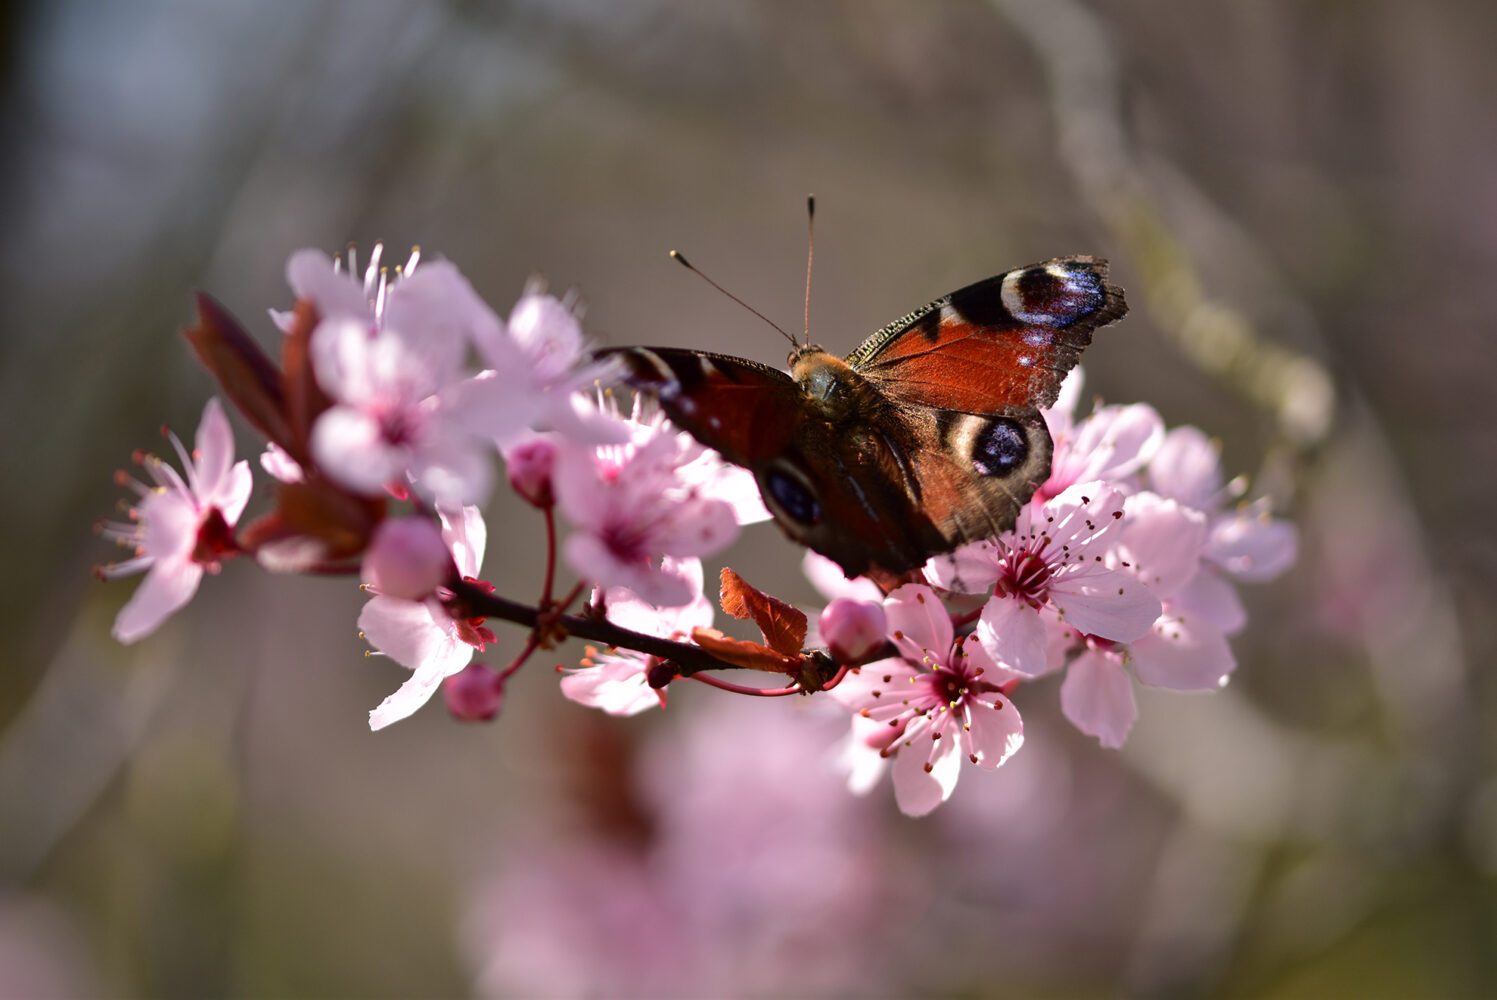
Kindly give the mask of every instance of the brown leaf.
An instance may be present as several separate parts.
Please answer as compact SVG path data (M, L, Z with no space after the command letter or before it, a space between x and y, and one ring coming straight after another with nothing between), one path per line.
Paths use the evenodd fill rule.
M768 646L785 656L799 658L807 632L808 624L806 615L798 609L753 587L734 571L725 567L721 572L720 602L724 611L735 618L744 619L751 618L760 629Z
M768 672L794 675L799 663L799 657L785 656L759 643L728 637L716 629L697 627L692 630L692 639L699 646L719 659L736 666Z
M294 306L292 323L282 340L282 361L287 417L294 447L282 446L306 469L311 467L309 444L312 424L332 403L317 383L310 361L309 342L318 321L314 306L309 300L299 299Z
M183 334L201 362L216 379L225 395L250 424L267 438L285 448L301 462L305 459L292 450L292 435L286 412L283 381L279 370L226 309L208 295L199 293L197 297L198 323L184 330Z
M241 537L241 543L252 550L273 542L304 539L318 562L348 559L363 552L375 528L384 517L387 502L382 498L364 498L347 493L322 479L282 485L277 489L277 508L248 527Z

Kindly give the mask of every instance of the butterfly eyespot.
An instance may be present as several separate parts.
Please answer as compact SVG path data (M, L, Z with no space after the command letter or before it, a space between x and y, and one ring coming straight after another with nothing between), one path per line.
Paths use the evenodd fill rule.
M1028 457L1029 447L1023 427L1015 421L1001 418L993 420L974 440L971 457L974 469L983 476L1006 475L1022 465Z
M816 524L821 520L822 508L809 486L795 476L781 468L771 468L764 474L764 487L770 498L785 516L798 523L807 526Z
M1065 327L1100 309L1106 303L1106 287L1099 274L1088 266L1072 263L1058 263L1011 272L1005 276L1000 289L1001 302L1011 314L1022 322L1044 327Z

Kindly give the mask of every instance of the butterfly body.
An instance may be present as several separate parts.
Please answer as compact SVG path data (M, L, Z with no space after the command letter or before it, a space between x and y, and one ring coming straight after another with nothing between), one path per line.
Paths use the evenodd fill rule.
M682 349L622 348L606 351L624 361L625 382L656 395L672 421L754 474L767 505L789 537L833 559L849 577L874 571L898 575L921 565L931 556L1004 531L1050 471L1051 441L1038 408L1054 403L1060 382L1098 327L1126 312L1121 290L1107 283L1105 261L1072 256L1008 272L936 300L874 334L843 360L813 345L796 349L789 358L789 374L750 360Z

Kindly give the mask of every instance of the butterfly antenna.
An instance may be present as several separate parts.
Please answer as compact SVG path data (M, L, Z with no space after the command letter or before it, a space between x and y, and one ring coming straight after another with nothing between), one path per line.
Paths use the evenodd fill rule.
M808 257L805 302L805 346L810 347L809 326L809 321L811 294L811 285L812 265L814 258L814 220L815 202L814 195L808 195L807 201L808 221Z
M685 257L675 250L670 250L669 256L705 281L715 289L759 318L786 337L794 347L799 347L793 336L760 312L736 296L729 292L691 264Z

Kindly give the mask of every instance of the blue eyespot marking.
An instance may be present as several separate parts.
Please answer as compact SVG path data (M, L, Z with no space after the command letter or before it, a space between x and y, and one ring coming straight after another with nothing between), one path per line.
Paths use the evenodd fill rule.
M821 520L822 513L821 506L807 487L794 477L780 469L770 469L765 474L765 486L769 494L788 517L803 525L813 525Z
M1045 327L1065 327L1102 308L1106 301L1105 286L1100 276L1088 265L1081 263L1057 263L1011 273L1004 278L1000 291L1003 304L1013 316L1022 322Z
M971 457L975 470L982 476L1005 475L1022 465L1028 457L1029 447L1022 425L1002 417L994 420L978 434L974 442Z

